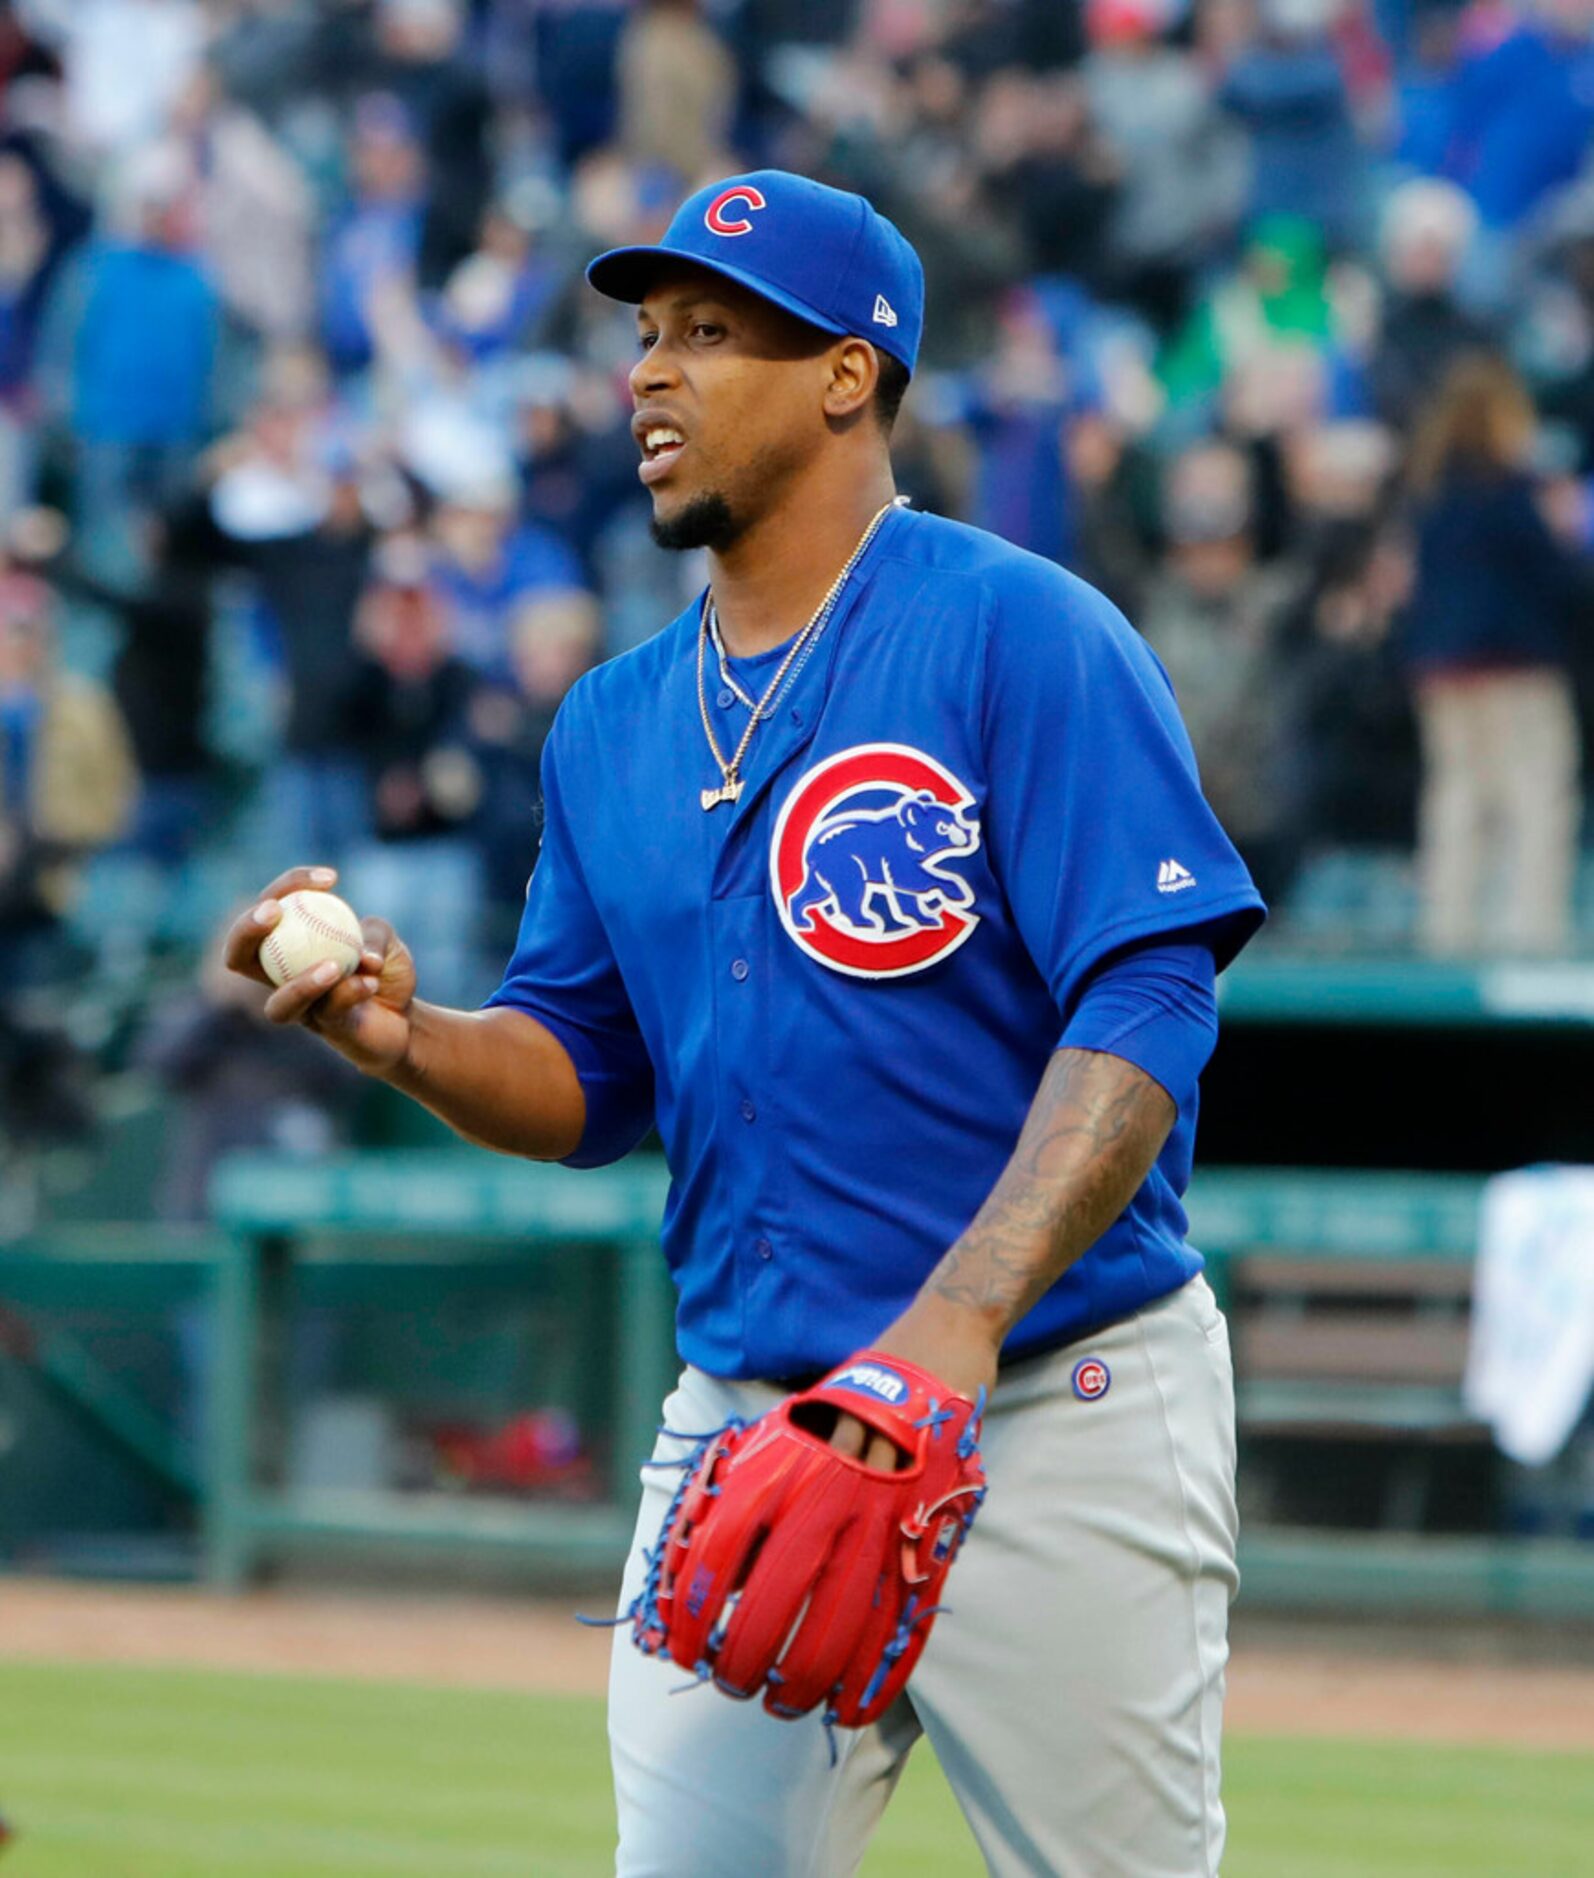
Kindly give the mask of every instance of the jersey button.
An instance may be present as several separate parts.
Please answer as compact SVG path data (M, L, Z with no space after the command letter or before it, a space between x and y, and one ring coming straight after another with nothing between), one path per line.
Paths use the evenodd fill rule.
M733 979L739 982L743 982L749 977L750 967L746 959L738 958L732 961L730 969Z
M717 704L722 709L729 709L735 700L733 692L727 687L722 687L717 695Z
M750 1124L756 1121L757 1111L755 1105L750 1099L744 1099L740 1105L740 1112L743 1121Z
M760 1259L767 1261L773 1258L773 1246L767 1238L759 1238L755 1243L754 1249Z

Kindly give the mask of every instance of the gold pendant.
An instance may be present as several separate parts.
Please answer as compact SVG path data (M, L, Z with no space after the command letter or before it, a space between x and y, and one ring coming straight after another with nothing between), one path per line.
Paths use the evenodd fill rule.
M722 786L716 789L703 789L700 793L701 807L706 813L722 803L735 803L739 798L743 790L743 780L733 777L727 777Z

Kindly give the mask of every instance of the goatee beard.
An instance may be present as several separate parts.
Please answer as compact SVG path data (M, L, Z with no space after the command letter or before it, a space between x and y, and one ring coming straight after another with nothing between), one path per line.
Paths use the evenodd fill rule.
M720 552L732 545L742 531L723 495L712 491L694 498L674 516L662 520L655 515L650 524L651 537L659 547L671 551L683 551L703 548Z

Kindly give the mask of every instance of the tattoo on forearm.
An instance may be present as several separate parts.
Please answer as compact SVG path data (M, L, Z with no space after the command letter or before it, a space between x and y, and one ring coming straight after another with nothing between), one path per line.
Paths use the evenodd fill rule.
M1163 1145L1177 1116L1172 1100L1156 1082L1130 1063L1108 1054L1065 1048L1053 1054L1011 1159L983 1207L932 1274L927 1289L953 1303L1001 1317L1005 1325L1015 1321L1102 1234L1132 1198Z

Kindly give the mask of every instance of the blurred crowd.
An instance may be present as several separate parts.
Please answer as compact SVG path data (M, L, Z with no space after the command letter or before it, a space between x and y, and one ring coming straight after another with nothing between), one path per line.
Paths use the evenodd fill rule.
M714 175L772 163L866 192L919 247L930 293L924 357L898 429L899 482L918 504L994 529L1102 585L1153 644L1173 676L1213 800L1279 911L1282 932L1454 952L1562 953L1577 943L1579 826L1593 669L1588 562L1594 530L1594 0L11 0L0 7L0 1067L10 1059L16 994L85 971L136 982L162 956L192 954L238 897L292 860L334 861L352 901L388 914L413 942L431 996L467 1000L492 984L537 847L537 753L562 694L587 666L655 632L702 580L701 563L654 547L627 422L634 322L581 279L594 250L658 237L683 193Z

